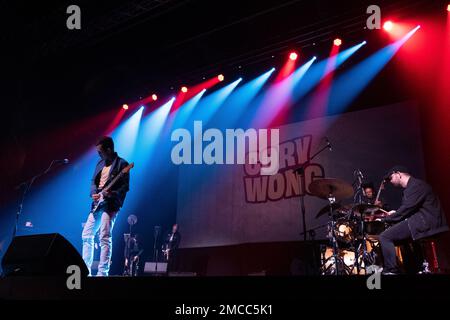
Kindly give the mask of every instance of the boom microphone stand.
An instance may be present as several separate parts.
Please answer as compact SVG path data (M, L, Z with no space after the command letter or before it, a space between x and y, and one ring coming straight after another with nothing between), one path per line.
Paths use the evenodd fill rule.
M154 229L154 259L153 259L155 262L155 273L157 272L158 258L157 241L161 228L160 226L155 226Z
M35 180L51 171L51 170L55 164L66 164L70 161L67 159L63 159L65 160L52 160L48 168L40 173L34 176L30 179L23 182L16 186L16 190L17 190L23 187L23 191L22 195L15 218L15 222L13 230L12 237L15 238L17 233L19 221L19 219L22 213L23 206L26 196Z
M298 168L294 170L295 173L299 175L300 186L301 190L305 190L305 181L301 178L304 174L304 170L305 168L312 160L326 149L328 149L332 152L332 147L330 141L326 137L327 145L323 147L315 153L314 153L312 157L305 162L301 164ZM303 232L302 232L305 242L307 239L306 216L306 212L304 200L304 196L300 196L300 203L302 216L303 228Z

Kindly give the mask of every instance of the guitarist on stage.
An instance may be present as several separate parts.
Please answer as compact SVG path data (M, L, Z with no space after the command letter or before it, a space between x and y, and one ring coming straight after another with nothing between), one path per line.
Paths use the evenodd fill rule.
M179 246L181 240L181 236L178 228L178 224L174 224L171 231L166 236L164 240L163 247L163 252L165 260L168 262L167 271L176 271L177 265L177 250Z
M94 237L98 230L100 230L99 234L100 246L101 250L97 276L108 276L110 265L112 250L112 229L117 215L124 202L127 193L129 189L129 169L124 173L124 169L129 167L127 161L119 157L114 150L114 143L112 137L101 137L96 144L97 151L101 159L97 163L91 183L91 196L93 200L92 210L89 215L84 227L82 234L82 240L83 244L82 255L91 276L91 266L93 261L94 245ZM114 179L119 175L122 175L119 179Z

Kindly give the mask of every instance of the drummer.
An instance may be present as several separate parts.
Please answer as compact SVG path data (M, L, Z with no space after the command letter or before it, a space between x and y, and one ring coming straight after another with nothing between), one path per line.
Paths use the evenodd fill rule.
M432 236L449 230L444 213L438 198L427 183L412 176L406 167L400 166L396 166L388 171L386 178L392 185L403 189L403 194L401 206L395 211L391 211L386 218L381 219L383 222L392 223L392 226L380 234L380 240L384 262L383 274L395 274L399 272L396 259L395 247L394 242L404 240L417 240Z

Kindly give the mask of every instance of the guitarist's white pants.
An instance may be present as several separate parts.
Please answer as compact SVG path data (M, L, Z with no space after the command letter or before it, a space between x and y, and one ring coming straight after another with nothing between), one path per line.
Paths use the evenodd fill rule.
M94 236L99 231L100 250L101 249L99 262L97 276L108 276L110 266L112 251L112 232L115 220L118 212L112 212L98 211L95 215L89 214L82 233L82 240L83 244L82 255L85 262L89 270L89 275L91 275L91 267L93 262L94 248Z

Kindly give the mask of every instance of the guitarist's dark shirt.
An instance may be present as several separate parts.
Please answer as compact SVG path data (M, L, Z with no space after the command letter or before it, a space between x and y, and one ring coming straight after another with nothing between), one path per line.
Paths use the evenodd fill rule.
M127 173L114 184L110 190L110 197L105 197L106 201L106 211L118 211L123 205L126 195L129 190L129 173ZM119 174L124 167L128 166L128 162L122 158L120 158L115 152L108 179L105 186ZM90 196L100 191L98 188L100 180L102 170L105 166L105 160L101 159L97 164L91 182L91 189Z

